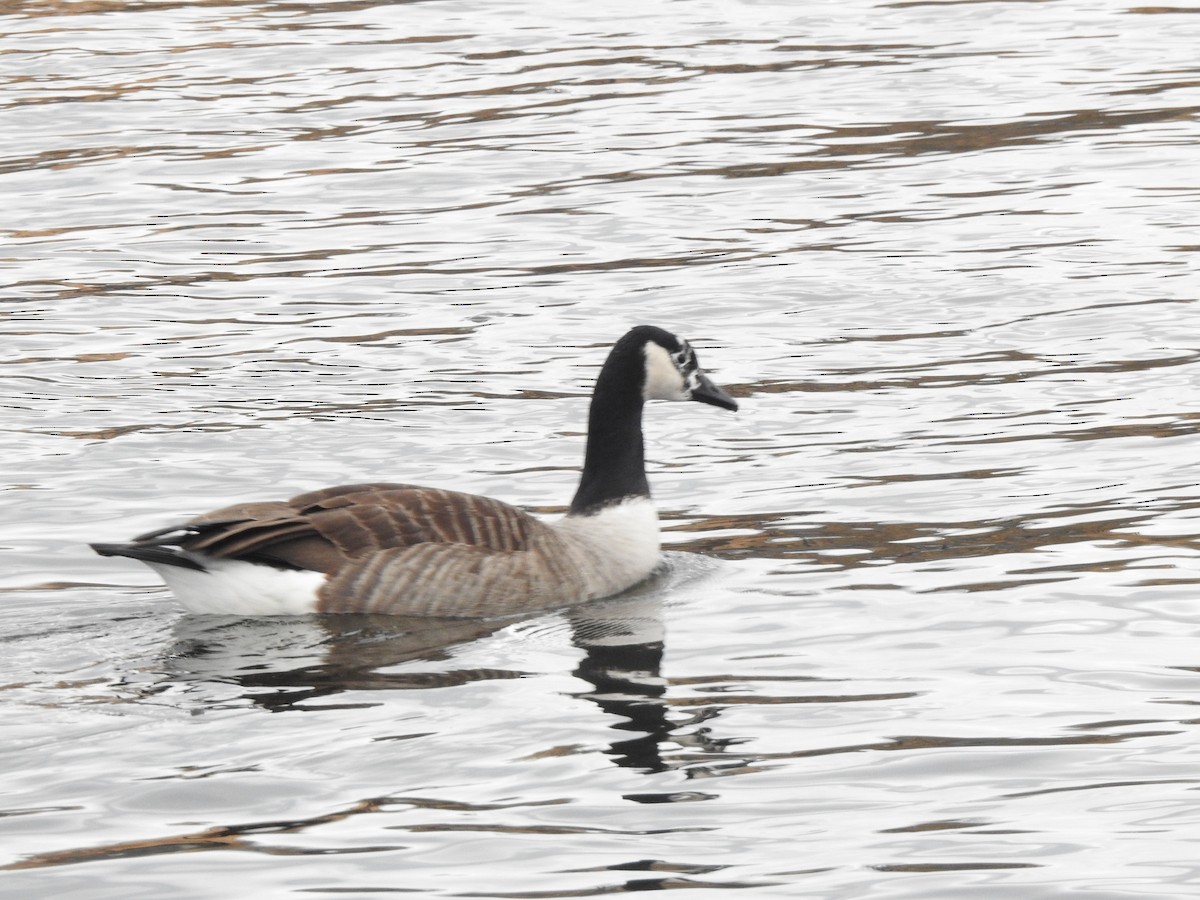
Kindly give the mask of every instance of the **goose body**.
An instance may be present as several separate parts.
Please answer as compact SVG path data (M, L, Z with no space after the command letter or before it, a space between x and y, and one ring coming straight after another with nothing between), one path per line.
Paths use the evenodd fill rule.
M133 557L154 569L189 612L249 615L356 613L458 617L499 616L572 604L619 593L647 577L659 561L659 528L645 473L641 412L646 399L695 400L735 411L737 403L706 377L687 342L661 329L639 325L616 342L599 374L590 407L587 449L580 484L566 516L549 523L499 500L436 488L394 483L369 483L325 488L286 500L232 505L138 537L128 543L91 545L100 555Z

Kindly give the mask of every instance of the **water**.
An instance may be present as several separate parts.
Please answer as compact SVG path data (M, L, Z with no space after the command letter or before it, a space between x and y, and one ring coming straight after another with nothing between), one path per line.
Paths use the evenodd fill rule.
M11 897L275 897L371 894L540 898L666 889L830 898L1195 897L1200 787L1195 765L1200 615L1196 474L1200 348L1195 283L1200 20L1190 8L1097 3L667 2L521 5L450 1L418 4L10 4L0 22L3 226L0 554L1 889ZM554 512L574 490L587 392L606 345L634 321L676 327L744 405L736 416L681 403L650 408L648 457L670 549L666 571L631 597L582 610L493 623L189 619L142 569L85 550L238 498L283 496L327 484L386 478L456 487Z

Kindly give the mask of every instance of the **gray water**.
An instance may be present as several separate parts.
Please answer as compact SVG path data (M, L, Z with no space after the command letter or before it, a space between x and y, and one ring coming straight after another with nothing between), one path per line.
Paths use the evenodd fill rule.
M1193 7L1094 2L697 2L123 3L7 3L0 18L0 171L3 289L0 306L0 892L13 897L176 898L374 895L553 898L665 889L818 898L1167 898L1200 893L1198 444L1200 351L1195 262L1200 243L1200 18ZM736 416L691 404L656 404L647 410L649 472L670 547L663 573L629 597L584 609L491 623L187 618L146 569L86 550L240 498L279 497L329 484L385 479L457 487L554 513L574 490L589 385L610 341L638 321L676 328L743 405Z

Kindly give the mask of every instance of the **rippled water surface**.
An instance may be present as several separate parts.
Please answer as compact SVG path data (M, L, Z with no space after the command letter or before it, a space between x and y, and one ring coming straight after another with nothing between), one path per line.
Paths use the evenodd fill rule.
M177 898L357 895L553 898L665 889L826 898L1163 898L1200 892L1200 717L1197 252L1200 248L1200 18L1195 7L1098 2L490 2L200 3L46 2L0 5L0 169L3 293L0 297L0 891L11 897ZM482 492L550 513L574 490L589 386L609 342L637 321L677 328L743 404L736 416L692 404L656 404L647 411L651 477L671 550L662 574L627 598L512 622L187 618L146 569L90 554L85 541L119 539L225 502L364 480L414 481Z

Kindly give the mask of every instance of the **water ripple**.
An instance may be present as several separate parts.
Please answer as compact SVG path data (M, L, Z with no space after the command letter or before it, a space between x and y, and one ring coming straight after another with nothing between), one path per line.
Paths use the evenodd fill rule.
M537 5L522 16L491 0L245 4L101 1L8 4L0 17L4 286L0 291L1 601L0 719L6 735L3 886L14 895L60 894L123 899L134 882L156 895L415 892L562 898L641 890L743 890L834 898L1134 896L1193 896L1197 565L1195 208L1198 74L1191 9L1056 2L634 3ZM611 339L632 321L678 327L743 407L719 422L682 403L647 407L647 462L671 552L656 579L613 604L504 622L187 620L149 573L99 560L84 548L238 498L286 495L329 483L400 479L486 493L552 515L572 496L590 385Z

